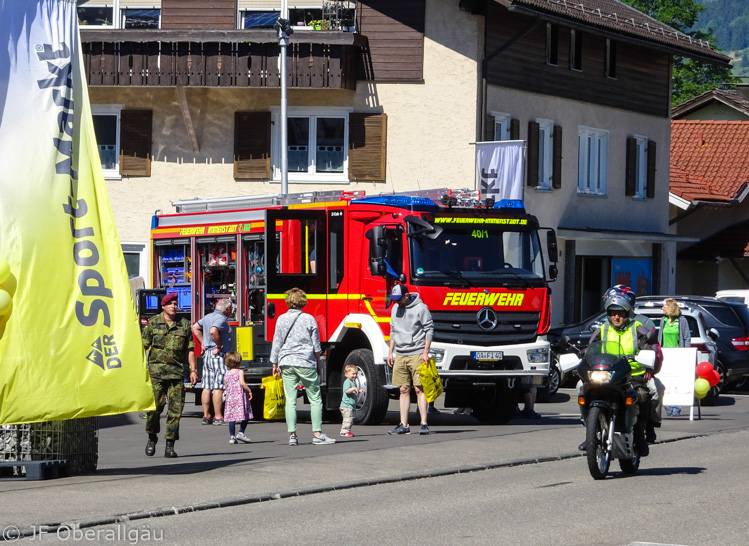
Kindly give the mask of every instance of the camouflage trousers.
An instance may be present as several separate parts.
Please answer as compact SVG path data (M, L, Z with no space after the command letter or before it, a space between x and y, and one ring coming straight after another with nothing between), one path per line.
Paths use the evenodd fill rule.
M168 405L165 438L168 440L179 440L179 424L184 405L185 397L183 380L162 380L151 378L156 407L156 411L146 413L146 432L156 434L160 433L160 417L165 405Z

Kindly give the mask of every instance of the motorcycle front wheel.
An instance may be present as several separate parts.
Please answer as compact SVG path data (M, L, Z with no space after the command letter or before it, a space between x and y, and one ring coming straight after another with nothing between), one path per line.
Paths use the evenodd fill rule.
M611 451L608 446L609 426L609 422L606 414L600 407L594 407L589 410L586 422L586 452L589 471L592 477L596 480L600 480L605 478L608 472L611 461Z

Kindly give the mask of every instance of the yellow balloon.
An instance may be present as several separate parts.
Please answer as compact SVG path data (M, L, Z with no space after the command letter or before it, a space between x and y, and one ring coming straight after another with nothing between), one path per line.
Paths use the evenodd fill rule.
M695 381L694 391L695 389L695 396L700 399L705 397L709 391L710 387L709 382L705 379L701 378L697 378Z
M8 262L1 258L0 259L0 283L2 283L7 279L10 274L10 267L8 263Z
M0 315L4 315L10 312L12 304L12 299L9 293L4 290L0 290Z
M15 293L17 286L17 279L13 273L11 272L5 280L4 282L0 282L0 289L4 290L9 293L12 298Z

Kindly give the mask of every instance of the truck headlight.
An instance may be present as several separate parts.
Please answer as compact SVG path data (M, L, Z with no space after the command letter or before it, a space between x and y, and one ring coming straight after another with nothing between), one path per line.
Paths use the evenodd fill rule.
M540 363L544 363L549 362L549 352L548 348L540 348L536 349L529 349L527 352L527 358L529 363L533 363L535 364Z
M432 348L431 350L430 348L430 353L434 356L436 365L440 363L444 360L445 352L443 349L436 349Z

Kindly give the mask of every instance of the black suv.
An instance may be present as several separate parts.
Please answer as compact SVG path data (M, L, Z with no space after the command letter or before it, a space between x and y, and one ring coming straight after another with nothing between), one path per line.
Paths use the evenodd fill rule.
M637 298L637 305L661 305L664 299L671 298L679 302L683 302L701 310L703 314L707 328L714 328L719 332L719 337L716 341L718 352L718 359L716 367L721 377L720 383L712 389L704 403L710 404L712 398L717 395L723 390L740 382L744 376L749 375L749 308L744 304L718 300L714 298L701 296L643 296Z

